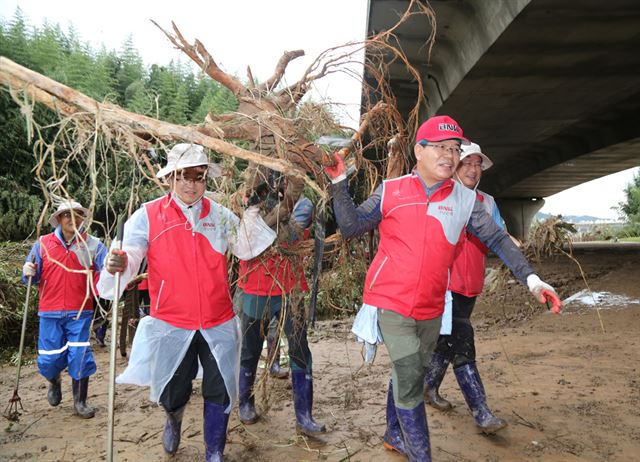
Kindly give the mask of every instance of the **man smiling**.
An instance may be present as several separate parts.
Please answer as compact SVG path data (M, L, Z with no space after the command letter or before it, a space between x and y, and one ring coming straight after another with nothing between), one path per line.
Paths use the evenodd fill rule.
M185 143L174 145L168 155L167 165L155 175L168 181L172 193L142 205L124 225L123 250L111 249L99 287L102 297L112 299L114 295L114 273L123 272L121 290L137 273L143 258L147 257L150 315L142 319L138 326L128 367L116 382L150 386L150 399L160 403L167 416L162 440L165 452L172 457L179 448L183 415L191 395L200 362L203 369L202 393L204 400L204 424L205 458L207 462L219 462L223 460L229 414L237 395L240 337L239 323L233 312L228 280L227 249L240 258L249 259L258 255L273 242L275 235L264 223L263 228L274 236L260 242L253 240L245 221L257 215L257 209L246 209L242 222L229 210L205 196L207 175L220 176L219 166L210 163L202 146Z
M452 408L452 404L439 395L439 388L451 362L458 383L478 427L486 434L492 434L505 427L507 422L492 413L486 402L486 395L476 364L476 354L473 328L470 320L477 296L482 292L483 286L487 249L473 233L465 231L460 238L456 248L449 286L452 296L452 326L450 335L440 335L436 348L429 363L428 372L425 378L425 400L436 409L444 411ZM455 173L454 178L475 193L487 212L493 219L497 225L503 228L502 220L495 201L492 196L477 189L483 171L494 165L482 151L479 145L472 143L463 147L460 162Z
M33 283L39 284L39 304L38 367L40 372L49 382L48 401L51 406L57 406L62 400L61 373L66 367L71 378L75 413L84 419L94 417L95 410L86 404L89 377L95 373L96 367L89 341L95 294L91 287L103 265L107 251L101 240L84 232L84 223L90 212L78 202L68 200L61 203L48 221L56 230L40 238L31 249L23 269L23 281L30 277Z
M332 182L332 197L337 222L345 240L360 235L377 227L380 235L378 250L366 276L363 297L363 310L374 310L379 328L393 365L387 398L387 430L384 436L384 447L403 453L412 461L431 461L431 453L423 394L423 385L427 362L438 338L451 265L458 240L465 227L502 258L520 281L526 284L541 303L548 299L559 307L560 301L552 287L540 280L506 232L496 225L476 197L475 192L452 180L461 152L461 142L468 143L456 121L446 115L429 118L418 130L414 149L417 165L411 174L383 182L364 203L357 208L349 195L344 165L339 155L335 154L336 166L325 169Z

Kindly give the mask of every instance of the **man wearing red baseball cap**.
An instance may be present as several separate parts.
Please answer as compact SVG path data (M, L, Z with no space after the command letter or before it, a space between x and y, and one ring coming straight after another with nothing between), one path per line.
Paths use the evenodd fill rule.
M551 301L558 312L561 303L553 288L540 280L507 233L498 226L477 199L475 192L452 180L461 152L460 145L468 143L459 124L447 115L429 118L418 130L414 152L417 162L413 171L407 175L384 181L364 203L357 208L349 195L344 165L339 155L335 154L336 166L325 169L333 184L331 190L336 219L345 240L361 235L377 227L380 237L378 249L366 276L362 309L373 312L393 365L387 398L387 429L383 439L385 447L406 455L410 461L431 461L431 453L423 394L423 383L427 364L439 335L450 269L459 237L465 228L501 258L519 280L526 284L540 302Z

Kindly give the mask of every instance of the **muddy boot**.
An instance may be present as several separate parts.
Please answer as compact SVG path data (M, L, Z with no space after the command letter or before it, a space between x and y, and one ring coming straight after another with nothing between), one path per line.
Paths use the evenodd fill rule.
M89 376L84 378L79 380L72 380L72 385L75 413L85 419L94 418L95 410L86 404L88 389Z
M383 439L383 445L386 449L396 451L404 455L406 454L404 440L396 412L395 403L393 395L392 381L390 379L388 388L386 414L386 419L387 427Z
M206 462L223 462L223 454L226 442L226 435L229 417L229 414L224 412L226 406L210 402L205 399L204 404L203 426L204 434Z
M184 412L186 405L185 405L172 412L165 410L166 416L166 421L163 434L163 446L164 450L168 455L173 456L177 452L180 442L181 432L181 428Z
M505 427L508 424L502 419L497 417L491 412L486 403L486 397L484 388L475 363L470 363L454 368L454 372L461 390L476 422L476 425L486 434L492 434Z
M267 338L267 364L271 364L269 371L270 376L275 378L282 379L286 379L289 375L288 371L281 368L280 363L280 350L277 338Z
M318 434L326 432L326 427L316 422L312 416L313 394L313 381L311 373L303 370L292 370L291 374L294 402L294 406L296 417L296 429L299 433L310 436L314 436Z
M61 393L61 378L59 373L57 376L52 379L47 379L49 383L48 391L47 396L48 401L51 406L57 406L61 401L62 396Z
M99 347L105 347L105 339L107 328L107 327L106 323L101 325L94 329L94 333L96 338L96 342Z
M434 352L431 357L427 370L428 371L425 377L424 388L424 396L425 402L429 404L433 407L441 411L445 411L449 410L453 407L451 403L439 395L439 388L446 373L449 364L449 360L443 356Z
M408 458L410 462L431 462L431 456L429 434L425 406L422 401L415 408L407 410L396 407L397 417L404 437L405 449L405 454Z
M239 386L239 417L241 422L247 425L254 424L258 419L255 407L255 399L253 393L253 387L255 379L255 370L251 372L248 368L240 367Z

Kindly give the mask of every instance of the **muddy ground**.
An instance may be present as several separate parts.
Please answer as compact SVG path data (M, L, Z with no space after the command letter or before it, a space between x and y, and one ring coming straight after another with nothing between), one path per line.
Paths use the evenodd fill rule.
M618 252L603 249L582 251L577 254L592 289L631 297L599 311L579 304L568 305L561 316L552 315L534 304L527 293L512 283L506 295L482 296L473 318L477 334L478 363L493 410L510 424L496 436L485 437L476 430L451 372L446 377L441 391L456 407L446 414L427 408L434 461L631 461L640 458L640 297L640 252L637 248ZM289 381L267 381L268 412L257 424L246 427L240 424L235 410L232 414L226 452L228 461L295 461L302 460L355 461L400 461L406 459L383 449L381 442L385 427L385 397L390 368L386 349L380 346L374 365L364 370L359 347L349 335L350 320L320 322L310 336L314 359L315 417L329 428L322 444L295 436ZM63 382L63 403L54 409L46 403L46 387L34 364L24 366L20 392L26 411L16 424L4 420L0 440L0 460L93 461L105 459L108 350L94 348L99 370L91 382L89 402L97 408L96 418L86 421L73 416L69 376ZM148 401L148 390L118 385L116 402L115 461L155 461L164 459L160 438L164 420L163 411ZM202 436L202 399L196 391L186 411L182 443L174 462L204 460ZM567 259L546 261L538 266L542 278L557 286L563 299L585 287L575 264ZM5 403L10 397L16 369L5 365L0 371L0 398ZM118 370L124 370L126 360L118 356Z

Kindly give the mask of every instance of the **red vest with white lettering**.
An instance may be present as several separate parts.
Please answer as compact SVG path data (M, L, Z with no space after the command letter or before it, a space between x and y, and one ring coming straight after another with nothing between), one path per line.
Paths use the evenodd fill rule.
M39 312L56 311L93 310L94 302L95 285L99 276L93 264L100 241L96 238L86 234L82 234L82 239L76 239L68 249L53 232L40 238L40 254L42 261L42 267L39 285ZM89 270L89 274L85 273L67 271L66 267L70 270Z
M228 247L228 223L232 213L222 206L203 197L201 213L196 228L192 227L180 208L169 195L144 204L149 222L149 245L147 253L150 306L150 315L179 328L195 330L201 328L206 329L226 322L234 317L228 279L226 251Z
M269 251L249 261L240 261L238 285L245 293L262 296L276 296L290 293L295 289L305 292L309 290L305 276L301 256L287 256ZM309 234L308 228L304 230L303 239L307 238ZM293 244L295 248L297 242Z
M453 261L455 246L470 217L475 201L475 192L451 180L447 180L428 198L420 178L414 173L384 182L381 207L382 219L378 227L380 236L378 251L366 275L363 299L364 303L380 308L391 310L418 320L432 319L443 314L445 294L449 281L449 270Z
M456 247L454 260L451 272L451 280L449 288L452 292L458 293L467 297L475 297L481 294L484 284L484 277L486 260L486 256L489 250L476 236L465 231ZM495 203L493 197L480 191L477 191L477 197L482 203L487 213L492 214Z

